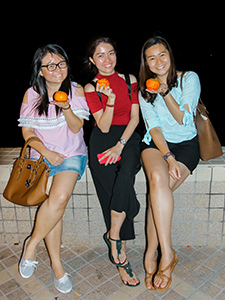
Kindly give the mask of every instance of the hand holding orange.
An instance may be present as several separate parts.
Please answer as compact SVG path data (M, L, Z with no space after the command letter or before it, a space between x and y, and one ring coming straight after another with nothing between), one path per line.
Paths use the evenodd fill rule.
M158 90L160 86L160 82L158 80L151 78L146 81L146 86L148 90L152 90L156 91Z
M110 85L109 81L105 78L101 78L103 79L99 79L97 82L99 87L99 90L104 84L104 88L108 86L110 86Z
M65 92L61 91L58 91L54 93L53 98L55 101L64 103L67 102L68 98L68 96Z

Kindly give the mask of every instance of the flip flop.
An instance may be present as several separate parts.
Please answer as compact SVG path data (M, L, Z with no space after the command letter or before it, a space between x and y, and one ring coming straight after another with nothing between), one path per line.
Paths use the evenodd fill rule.
M152 287L154 288L148 288L147 283L147 281L151 276L153 280L153 277L157 270L157 266L152 273L147 273L149 272L145 271L146 272L145 283L146 288L151 291L155 290L154 284L152 279Z
M172 281L172 273L179 260L178 256L176 254L175 250L173 250L174 254L173 258L170 264L165 268L166 269L161 270L159 265L159 269L156 275L157 276L161 278L163 281L163 278L166 278L168 280L167 285L163 288L157 287L155 284L154 286L156 290L160 291L164 291L168 289ZM170 267L170 277L164 274L163 273L169 269Z

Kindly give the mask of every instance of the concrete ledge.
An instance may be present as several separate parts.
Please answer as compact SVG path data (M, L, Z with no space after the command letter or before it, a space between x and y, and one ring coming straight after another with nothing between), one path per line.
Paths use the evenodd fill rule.
M174 247L189 246L209 246L225 247L225 208L225 156L208 162L201 162L193 173L174 194L175 206L173 221L172 237ZM77 184L65 212L64 221L63 244L72 245L76 244L94 246L103 245L103 241L102 236L105 231L105 227L99 203L88 167L87 168L81 180ZM5 200L2 194L10 174L13 160L19 155L20 148L2 148L0 151L0 243L16 243L23 242L24 238L31 233L36 207L24 207L15 205ZM145 220L146 194L146 180L143 170L140 170L136 177L135 189L142 208L135 220L136 239L128 243L136 245L145 245L145 236L144 232Z

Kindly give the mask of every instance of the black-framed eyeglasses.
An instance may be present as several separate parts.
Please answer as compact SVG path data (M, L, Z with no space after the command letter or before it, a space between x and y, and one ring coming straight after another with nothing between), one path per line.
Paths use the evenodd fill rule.
M46 67L49 72L52 72L56 70L58 66L60 68L58 69L63 69L67 68L67 63L64 59L63 61L61 61L58 63L57 64L53 63L47 65L43 65L40 67Z

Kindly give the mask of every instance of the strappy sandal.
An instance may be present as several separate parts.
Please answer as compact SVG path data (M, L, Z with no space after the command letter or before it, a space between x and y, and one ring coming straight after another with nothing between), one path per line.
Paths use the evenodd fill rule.
M163 278L166 278L168 280L167 285L163 288L157 287L155 284L154 286L156 290L160 291L164 291L168 289L172 281L172 273L179 260L178 256L176 254L175 250L173 250L174 254L173 258L171 262L165 269L161 270L159 265L159 269L156 275L157 276L161 278L163 281ZM170 270L170 277L164 274L163 273L168 270L169 268Z
M120 267L126 262L126 258L123 263L119 263L119 264L115 262L113 257L112 254L112 248L110 240L111 241L116 242L117 256L118 260L119 259L119 255L121 254L122 245L122 241L120 240L112 239L109 235L109 239L107 236L108 232L106 232L103 236L103 238L107 245L109 250L109 257L112 263L116 265L116 266L120 266Z
M129 276L131 278L135 280L132 269L131 270L130 264L131 263L127 262L128 263L122 266L120 266L120 268L123 268ZM136 285L132 285L127 282L126 284L122 279L122 276L121 279L124 285L132 287L135 287L139 285L140 284L140 280ZM119 268L117 265L118 272L119 270Z
M157 266L152 273L148 273L145 269L146 274L145 281L145 285L148 290L151 290L149 291L155 290L154 284L153 281L153 277L157 270ZM152 288L149 288L147 285L147 281L151 276L152 282Z

